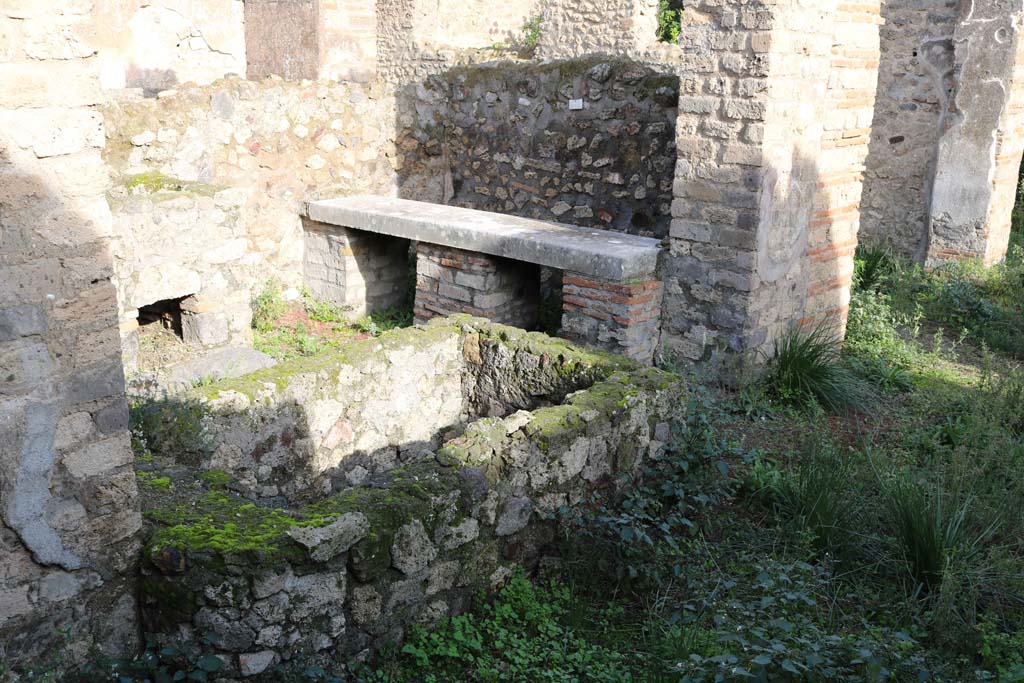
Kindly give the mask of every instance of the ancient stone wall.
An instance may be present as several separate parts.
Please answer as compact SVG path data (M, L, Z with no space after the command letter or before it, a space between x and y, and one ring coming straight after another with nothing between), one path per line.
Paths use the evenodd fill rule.
M511 0L497 4L486 0L377 0L378 63L380 76L388 82L406 85L461 64L498 58L508 53L507 49L521 44L524 24L540 12L541 0Z
M925 12L914 0L888 0L882 8L881 51L877 96L864 187L862 239L867 243L890 248L896 253L922 259L927 248L926 234L937 143L942 130L953 82L954 59L952 38L957 16L957 0L948 0Z
M534 567L554 537L550 515L564 507L579 504L591 490L613 487L618 474L638 474L647 461L663 455L686 394L676 377L608 356L589 354L535 334L464 318L458 326L444 320L420 333L447 337L467 372L465 393L473 405L490 407L498 415L469 424L464 433L419 458L355 486L341 484L320 501L288 509L258 508L220 489L198 494L194 505L156 507L150 514L158 526L148 545L142 598L144 619L153 631L172 636L181 629L216 632L227 675L263 676L254 680L280 680L277 665L301 667L349 656L365 657L390 642L401 641L411 624L434 625L443 617L464 611L477 591L502 585L518 566ZM234 531L259 528L262 537L258 548ZM556 404L526 411L538 396ZM429 415L429 409L409 403L410 414ZM392 355L400 347L387 342L378 355Z
M363 0L321 0L319 4L320 51L320 65L319 78L329 80L368 82L377 75L377 51L378 21L376 3Z
M566 223L661 237L667 235L671 209L678 79L628 61L594 58L529 65L515 62L456 68L405 91L399 100L401 166L400 191L402 197Z
M951 259L979 257L991 264L1005 255L1024 139L1021 129L1021 102L1024 97L1021 65L1021 2L992 1L964 3L948 0L924 12L918 3L895 0L884 5L878 95L866 173L863 240L932 265Z
M0 9L0 443L0 660L5 666L32 665L44 669L61 659L64 665L81 661L94 646L112 655L132 650L137 641L133 577L139 545L140 518L132 460L117 328L117 305L110 251L112 220L104 196L109 180L100 154L105 142L103 118L94 107L102 99L99 64L90 41L90 3L7 2Z
M244 75L246 69L243 0L106 0L88 4L89 23L86 41L65 48L74 50L86 43L95 53L103 89L141 88L149 95L190 82L207 84L228 74ZM39 28L46 40L53 40L61 33ZM72 0L69 5L85 7L87 3ZM46 4L20 0L14 4Z
M541 35L536 56L542 59L566 59L598 54L612 55L638 61L662 72L671 72L684 77L694 66L693 56L688 54L678 45L660 42L657 36L658 15L660 0L551 0L544 5Z
M1024 0L980 0L961 5L953 40L955 59L955 87L937 150L935 175L929 210L927 264L934 265L948 259L976 257L989 264L1002 260L1007 249L1012 211L1024 142L1019 133L1022 122L1021 102L1024 98L1024 82L1020 78L1022 70L1017 64L1024 56Z
M232 78L204 87L187 87L160 99L126 99L108 104L102 110L108 134L104 156L114 180L108 197L113 213L115 266L122 324L129 358L138 308L164 300L197 295L208 311L224 317L227 341L244 342L248 336L250 301L271 276L290 286L302 283L303 233L299 214L302 200L361 192L389 194L393 186L393 101L379 85L299 83L271 79L258 83Z

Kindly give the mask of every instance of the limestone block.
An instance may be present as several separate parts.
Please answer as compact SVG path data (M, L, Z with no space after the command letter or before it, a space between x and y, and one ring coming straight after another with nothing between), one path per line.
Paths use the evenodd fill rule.
M131 463L133 459L133 454L126 438L119 436L96 442L68 453L64 457L63 462L64 466L73 477L80 479L97 476L104 475L117 468Z
M361 513L347 513L326 527L315 528L309 527L295 527L289 530L289 535L308 550L311 558L316 561L324 562L346 551L368 533L370 529L369 520Z

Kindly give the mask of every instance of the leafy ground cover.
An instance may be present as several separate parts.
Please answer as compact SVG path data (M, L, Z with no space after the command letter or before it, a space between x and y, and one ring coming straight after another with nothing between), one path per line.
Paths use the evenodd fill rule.
M678 426L673 451L616 500L595 499L579 513L564 511L556 521L563 532L557 561L538 577L517 576L501 593L432 633L416 631L408 642L353 677L367 683L473 681L935 681L1024 682L1024 484L1024 373L1016 365L1024 350L1024 321L1017 293L1024 282L1023 255L1018 246L1006 264L990 269L963 263L927 272L873 253L860 253L847 342L842 350L818 332L802 332L782 341L763 379L736 391L706 387L697 391L687 424Z

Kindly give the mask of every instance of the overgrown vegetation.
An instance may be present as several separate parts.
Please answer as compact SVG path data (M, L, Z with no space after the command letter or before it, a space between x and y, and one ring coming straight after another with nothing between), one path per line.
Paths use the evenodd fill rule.
M367 316L355 317L349 312L331 303L318 300L306 289L290 292L293 296L289 300L278 281L269 281L262 292L253 300L253 326L255 333L254 347L280 360L317 355L336 348L351 340L379 335L391 329L411 326L413 322L412 302L374 312Z
M1024 519L1017 510L1024 493L1024 379L1013 338L1024 332L1024 319L1007 285L1024 271L1019 252L992 270L966 263L927 273L876 252L859 253L846 342L842 348L817 330L795 332L780 342L765 379L738 390L700 389L665 458L651 463L642 481L625 482L616 497L598 496L577 511L559 513L558 567L539 578L516 577L507 589L432 633L416 632L408 642L356 677L363 681L766 681L904 681L1021 683L1024 677Z
M858 254L846 342L840 347L822 331L798 331L781 340L764 379L738 389L695 386L685 423L674 426L666 455L647 462L644 477L609 487L573 510L563 508L548 521L559 531L542 566L517 574L496 595L481 595L470 611L449 617L433 633L419 629L366 665L338 663L281 673L280 680L379 683L491 681L732 683L742 681L781 682L1024 683L1024 477L1024 372L1018 364L1024 318L1011 293L1024 281L1021 251L992 270L966 263L926 272L875 251ZM337 510L316 508L301 519L250 506L243 515L225 491L226 473L210 473L202 509L162 532L168 543L260 553L270 548L286 526L327 522ZM178 646L137 665L149 681L165 666L175 680L202 680L204 650ZM303 302L309 320L333 315ZM274 312L273 296L262 305Z

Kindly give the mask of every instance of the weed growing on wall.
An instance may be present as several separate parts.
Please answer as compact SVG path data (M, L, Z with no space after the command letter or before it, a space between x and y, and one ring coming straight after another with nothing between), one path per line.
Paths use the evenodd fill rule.
M678 44L681 33L681 24L683 8L682 0L660 0L659 4L657 20L657 29L656 34L659 41L674 44Z

